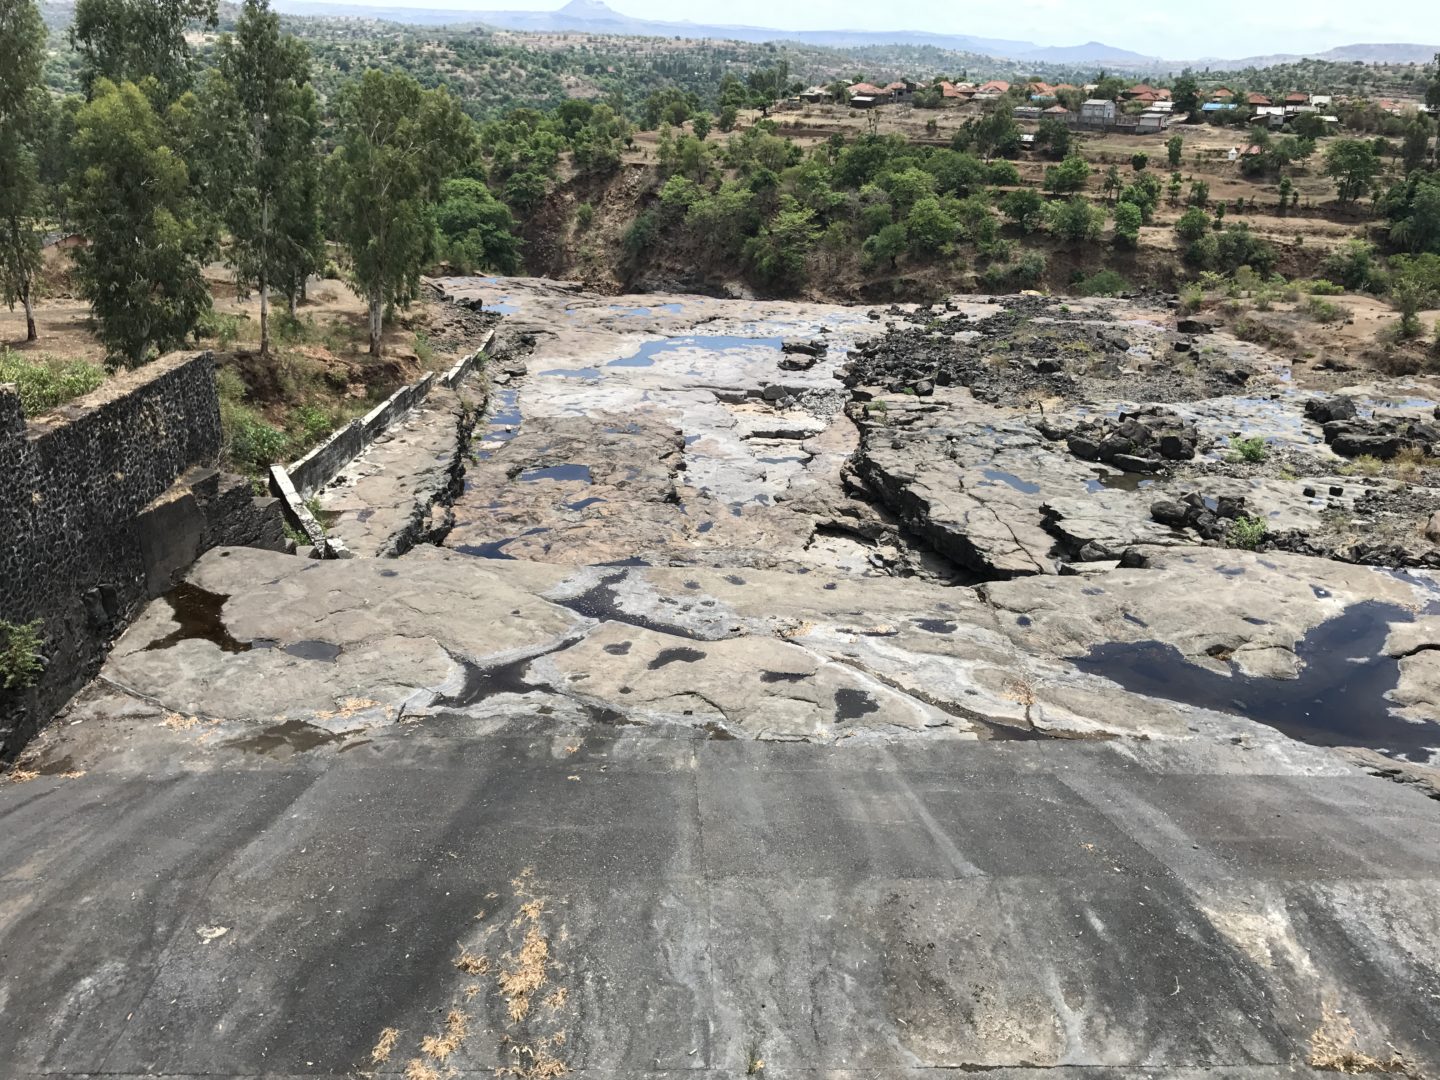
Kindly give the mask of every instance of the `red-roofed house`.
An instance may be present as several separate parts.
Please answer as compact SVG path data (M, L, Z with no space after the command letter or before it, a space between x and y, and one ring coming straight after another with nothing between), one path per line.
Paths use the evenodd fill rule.
M1266 107L1274 105L1271 99L1264 95L1259 93L1252 92L1247 95L1246 102L1249 106Z
M1284 104L1288 106L1295 105L1304 105L1309 104L1310 99L1308 94L1301 92L1289 92L1284 97Z
M1222 86L1213 90L1210 94L1210 100L1218 102L1228 102L1233 100L1235 96L1234 92L1228 88Z
M999 95L1008 92L1011 84L1002 80L990 80L979 87L977 93L984 94L992 94Z
M848 87L849 103L855 108L868 108L879 104L891 102L892 98L889 91L866 82L859 82Z

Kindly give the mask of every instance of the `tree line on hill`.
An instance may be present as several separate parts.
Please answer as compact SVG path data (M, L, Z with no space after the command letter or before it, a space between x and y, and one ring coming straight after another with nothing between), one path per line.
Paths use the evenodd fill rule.
M369 308L370 350L378 355L386 312L415 299L422 271L439 257L500 270L518 269L518 243L512 211L490 189L496 179L518 207L534 201L532 176L551 174L562 152L599 169L617 164L624 125L605 107L584 103L479 129L447 90L424 88L406 73L370 69L345 82L323 108L311 80L308 48L282 28L265 0L245 0L233 32L222 36L207 68L198 66L186 37L187 25L216 23L217 0L79 0L70 33L80 62L80 93L57 98L43 87L46 30L33 0L0 0L0 200L0 300L25 307L29 338L37 336L33 309L46 229L73 230L86 241L73 250L75 280L112 363L132 366L183 342L211 308L202 269L222 252L241 294L259 296L261 351L268 350L272 298L294 307L307 279L326 265L328 241L338 244L351 280ZM527 133L518 143L507 134L518 127Z
M216 24L217 0L79 0L70 32L78 62L78 93L58 97L44 87L45 29L32 0L0 2L0 98L0 300L32 310L44 230L70 228L86 240L74 253L74 275L113 364L133 365L185 341L211 307L202 268L222 254L242 295L259 295L261 352L269 349L272 304L294 305L334 249L369 311L370 351L379 353L386 313L415 299L423 271L442 260L459 271L515 272L523 265L517 223L540 209L558 175L603 179L617 171L634 135L621 102L564 101L546 111L523 107L478 125L455 96L396 70L363 70L323 97L316 91L309 46L287 33L265 0L249 0L202 65L190 47L187 26ZM970 255L982 286L995 290L1039 284L1047 263L1030 239L1040 233L1062 246L1095 244L1110 221L1114 248L1133 249L1162 202L1188 208L1179 225L1184 261L1195 273L1274 269L1276 252L1224 206L1211 203L1204 181L1182 183L1183 134L1164 143L1169 176L1144 153L1099 175L1079 153L1075 135L1063 122L1042 121L1033 143L1049 164L1041 190L1024 184L1012 160L1021 153L1020 128L1004 105L966 121L947 146L918 145L871 130L804 148L767 117L734 131L742 109L767 105L794 85L784 62L720 79L710 112L693 93L672 85L651 91L637 109L642 126L658 130L658 188L623 237L623 254L635 264L662 247L689 252L694 265L745 275L778 294L803 288L818 262L889 273L902 264L959 266ZM1387 220L1396 252L1440 262L1440 182L1423 125L1396 150L1404 177L1383 183L1387 139L1332 139L1322 157L1342 204L1369 195ZM1295 205L1286 170L1317 153L1313 135L1299 132L1258 140L1241 171L1279 177L1279 213Z

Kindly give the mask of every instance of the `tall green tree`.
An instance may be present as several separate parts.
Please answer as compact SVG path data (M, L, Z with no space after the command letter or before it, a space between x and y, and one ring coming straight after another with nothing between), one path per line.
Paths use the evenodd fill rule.
M296 265L316 262L317 189L304 175L315 171L317 120L314 93L309 84L308 49L293 36L281 34L278 16L268 8L268 0L245 0L234 34L222 38L217 49L216 66L204 89L209 115L217 130L213 152L218 160L216 190L220 212L232 239L229 256L242 295L254 289L259 295L260 353L268 355L270 297L277 280L292 286Z
M434 205L443 181L474 153L474 128L456 100L445 89L425 90L407 74L370 70L343 90L339 110L339 142L330 161L335 222L349 261L352 279L368 305L370 354L381 355L384 310L389 306L406 306L417 296L422 268L433 257L435 245Z
M1324 172L1336 182L1338 197L1341 203L1349 203L1364 193L1380 170L1381 164L1371 142L1358 139L1340 139L1331 144L1326 150Z
M38 338L33 308L33 283L40 264L40 241L38 227L41 198L35 142L41 131L46 99L41 84L46 32L38 7L30 0L0 0L0 57L6 58L0 66L0 300L12 309L17 301L24 307L28 341Z
M519 240L515 233L515 222L508 208L494 197L486 185L474 179L458 178L445 181L441 189L441 199L436 216L441 238L441 255L463 274L477 270L509 274L515 273L519 267ZM692 182L675 176L669 184L695 186Z
M152 351L179 347L212 302L202 276L203 265L216 252L213 232L194 195L186 162L174 149L169 116L161 117L146 94L133 83L95 82L92 99L76 113L75 160L70 196L75 223L90 243L75 252L76 273L82 295L90 301L98 326L98 335L113 362L134 366L148 359Z
M1197 122L1200 118L1200 98L1198 82L1187 67L1171 88L1174 112L1187 114L1189 122Z
M105 79L115 84L126 80L139 84L147 77L154 78L164 102L173 101L193 84L193 57L185 36L186 26L195 21L212 28L218 21L218 0L77 0L69 37L81 58L81 81L87 95L93 97L96 80Z
M1407 174L1425 165L1429 156L1429 143L1435 129L1435 123L1427 116L1417 112L1406 125L1404 132L1402 154L1403 168Z

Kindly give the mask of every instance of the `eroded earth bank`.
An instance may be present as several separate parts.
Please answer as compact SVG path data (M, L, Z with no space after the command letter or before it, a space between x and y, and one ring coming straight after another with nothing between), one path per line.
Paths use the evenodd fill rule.
M937 1068L1262 1076L1338 1069L1432 1075L1440 1068L1440 550L1437 391L1429 382L1309 369L1174 312L1163 297L1071 302L1024 296L885 310L673 296L603 297L540 279L438 281L465 326L477 306L503 317L480 378L416 414L320 497L325 519L357 557L329 562L239 548L213 551L124 634L101 675L32 747L20 782L0 788L0 1058L16 1075L559 1075L899 1076Z

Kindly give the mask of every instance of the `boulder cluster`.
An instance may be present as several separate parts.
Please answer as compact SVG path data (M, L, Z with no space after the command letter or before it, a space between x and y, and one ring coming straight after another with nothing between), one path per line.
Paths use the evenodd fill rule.
M1129 472L1154 473L1162 471L1168 462L1191 460L1195 457L1200 437L1193 423L1160 406L1147 406L1131 411L1123 411L1115 418L1103 417L1068 426L1042 420L1035 425L1038 431L1052 441L1065 441L1070 452L1083 460L1103 462Z
M1190 492L1178 498L1161 498L1152 503L1150 510L1151 516L1157 522L1178 529L1191 529L1207 541L1220 541L1226 537L1232 522L1241 517L1248 516L1245 497L1213 497L1194 492Z
M1321 425L1325 441L1339 455L1352 458L1366 456L1382 460L1391 460L1407 449L1416 449L1429 456L1434 456L1440 444L1440 416L1430 419L1375 414L1366 419L1360 417L1353 399L1343 396L1309 400L1305 406L1305 417Z

